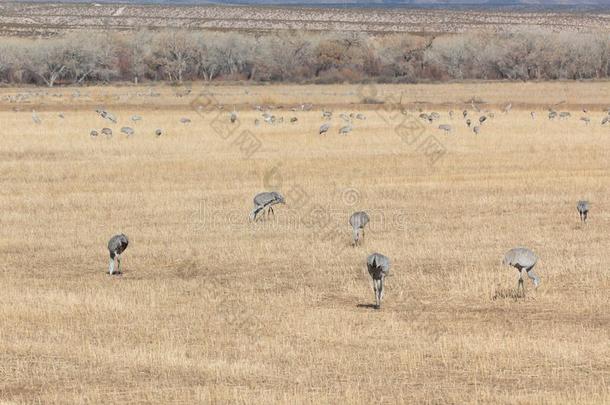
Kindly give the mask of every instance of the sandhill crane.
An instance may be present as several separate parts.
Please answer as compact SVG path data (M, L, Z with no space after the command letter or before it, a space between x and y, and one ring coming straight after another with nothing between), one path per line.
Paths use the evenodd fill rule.
M462 113L464 118L466 118L468 114L467 110L464 110Z
M570 112L566 112L564 111L559 113L559 117L563 119L569 118L571 115L571 113Z
M358 245L360 241L360 230L362 230L362 239L364 239L364 227L368 224L370 219L367 213L362 211L359 211L352 214L349 220L349 224L353 227L353 234L354 246Z
M122 127L120 131L125 134L129 137L131 137L135 132L133 128L129 127Z
M479 121L481 125L487 120L487 117L484 115L479 117Z
M467 126L470 127L471 125L471 121L472 120L468 119L466 121Z
M429 114L429 118L432 120L436 120L440 119L440 114L437 112L433 112Z
M549 119L551 120L557 117L557 112L553 111L549 111L548 116Z
M442 130L446 133L447 133L451 132L452 128L450 125L446 124L442 124L438 126L438 129Z
M364 114L359 113L357 114L356 114L355 118L359 120L366 120L366 116L362 115Z
M605 117L604 117L601 122L601 125L604 125L608 123L609 121L610 123L610 115Z
M453 110L450 110L449 112L449 116L452 121L454 113Z
M508 265L517 269L520 273L518 286L522 292L523 290L523 271L527 272L527 276L533 281L535 287L538 287L540 283L540 279L532 270L537 262L538 258L531 250L524 247L518 247L510 250L505 254L503 261L503 265Z
M260 123L259 119L255 119L254 122L254 124L257 128L260 124Z
M585 123L587 126L590 122L591 121L589 117L581 117L580 120L584 122L585 122Z
M351 119L346 113L342 113L338 116L340 116L340 118L347 122L350 122L351 120Z
M32 110L32 121L36 124L41 124L42 121L38 115L35 110Z
M191 120L189 118L183 117L179 119L182 124L186 124L191 122Z
M535 112L534 111L530 112L530 114L533 121L535 118Z
M581 221L584 223L586 223L587 218L589 210L589 202L585 200L579 200L577 204L577 209L579 213Z
M237 118L237 114L235 110L234 111L230 113L230 121L231 123L235 123L238 117Z
M105 110L101 109L96 109L96 111L101 117L109 120L114 123L117 123L117 120L115 116L111 113Z
M59 113L58 116L60 119L64 119L65 117L66 116L62 113Z
M387 257L379 253L374 253L367 257L367 268L369 273L373 280L376 303L376 309L379 309L384 295L384 278L389 275L390 267L390 262Z
M296 117L292 117L290 120L291 123L296 123L298 120L298 118Z
M339 129L339 134L343 134L345 135L350 132L353 130L351 129L353 129L351 124L347 124L349 125L344 126Z
M508 113L512 108L512 103L508 103L503 109L503 113Z
M256 221L256 217L258 216L259 212L263 211L268 207L267 215L274 212L272 206L278 204L285 204L285 200L283 196L277 192L263 192L256 195L253 200L254 207L250 214L250 218L252 221Z
M108 138L112 137L113 133L111 129L109 128L102 128L101 132L102 134L107 136Z
M117 274L121 274L120 268L121 262L121 255L127 247L129 242L127 236L123 234L117 234L110 239L108 243L108 248L110 256L109 269L109 273L110 275L114 274L115 259L117 263Z
M93 130L90 132L90 136L93 137L97 137L99 135L97 130Z
M474 126L473 128L473 132L478 135L480 132L480 126Z
M332 117L332 111L323 111L322 113L322 117L327 120L330 120Z
M419 116L419 118L429 121L431 121L430 117L425 113L421 113Z
M132 122L136 123L137 122L142 121L142 117L139 115L132 115L130 118Z
M474 103L474 99L472 99L471 102L471 106L476 112L480 112L480 108Z
M325 134L330 128L330 124L328 123L324 123L326 124L322 124L319 129L319 134Z
M163 132L162 129L156 129L155 131L155 135L158 137L162 135Z

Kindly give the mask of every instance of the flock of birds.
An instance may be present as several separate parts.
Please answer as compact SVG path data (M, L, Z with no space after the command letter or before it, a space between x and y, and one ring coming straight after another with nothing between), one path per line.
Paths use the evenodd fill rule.
M524 275L531 279L536 289L541 283L540 277L534 273L533 269L538 261L537 255L531 250L525 247L516 247L508 251L503 258L502 265L514 267L519 273L518 290L523 296L524 292ZM375 308L380 309L384 293L384 281L390 271L390 259L383 254L375 252L367 257L366 263L368 272L372 279L375 298ZM280 204L286 204L285 198L277 191L257 193L253 200L254 206L249 215L250 220L254 222L261 219L266 213L267 217L274 213L273 206ZM108 248L110 256L109 275L120 274L121 256L129 244L127 236L123 234L116 234L108 241ZM363 211L357 211L350 216L349 223L352 228L352 240L355 247L361 244L365 233L365 228L370 221L369 215ZM582 223L586 224L590 206L588 201L580 200L576 207Z

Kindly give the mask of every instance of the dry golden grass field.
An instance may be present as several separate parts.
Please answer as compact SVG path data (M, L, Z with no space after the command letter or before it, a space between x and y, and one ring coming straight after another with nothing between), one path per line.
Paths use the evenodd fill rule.
M2 88L0 94L0 403L235 403L602 404L610 402L610 126L599 124L610 106L610 83L468 84L381 86L190 86L191 92L175 87ZM536 269L543 282L536 291L527 279L525 298L516 296L517 271L500 265L504 252L515 246L528 246L540 256ZM376 250L390 257L392 266L382 309L372 309L373 288L365 266L366 256ZM247 221L254 194L273 187L285 195L288 203L257 223ZM123 256L123 275L108 276L107 240L122 231L131 241ZM372 214L363 247L352 247L348 216L358 209ZM473 119L493 111L477 136L466 127L461 112L465 107ZM353 120L353 132L339 136L340 112L365 114L367 120ZM579 198L592 201L588 224L582 226L575 207ZM324 107L335 111L327 136L318 135ZM555 110L572 112L568 119L546 119L547 107L557 103ZM419 110L440 112L441 118L430 125L418 118ZM119 117L117 125L101 118L93 110L103 106ZM115 136L91 138L90 130L112 127ZM271 126L260 115L267 107L279 119ZM131 139L119 132L122 125L135 127ZM478 99L482 113L475 113L468 100ZM446 135L437 125L450 123L454 130ZM228 123L235 104L239 122ZM386 104L361 104L365 96ZM134 124L128 117L139 113L144 119ZM514 103L510 113L500 112L507 102ZM32 122L32 109L42 123ZM592 118L588 126L579 117Z

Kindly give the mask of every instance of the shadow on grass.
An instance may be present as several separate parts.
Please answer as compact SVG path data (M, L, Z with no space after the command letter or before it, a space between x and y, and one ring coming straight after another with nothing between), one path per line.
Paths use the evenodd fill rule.
M374 304L357 304L357 307L360 308L376 309L380 309Z
M511 299L516 301L516 300L525 298L525 292L516 288L500 288L496 289L492 297L492 300L507 299Z

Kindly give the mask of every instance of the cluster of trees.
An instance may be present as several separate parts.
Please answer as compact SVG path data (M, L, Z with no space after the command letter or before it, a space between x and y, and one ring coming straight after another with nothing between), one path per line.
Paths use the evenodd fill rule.
M557 34L539 31L504 34L475 33L448 35L436 37L404 34L378 35L359 33L318 33L296 32L258 35L175 30L154 32L143 30L129 33L75 32L59 38L27 39L0 38L0 83L33 83L51 86L62 83L79 84L92 82L131 81L238 80L327 83L368 81L391 82L413 82L435 80L493 79L526 80L591 79L610 78L610 34Z

